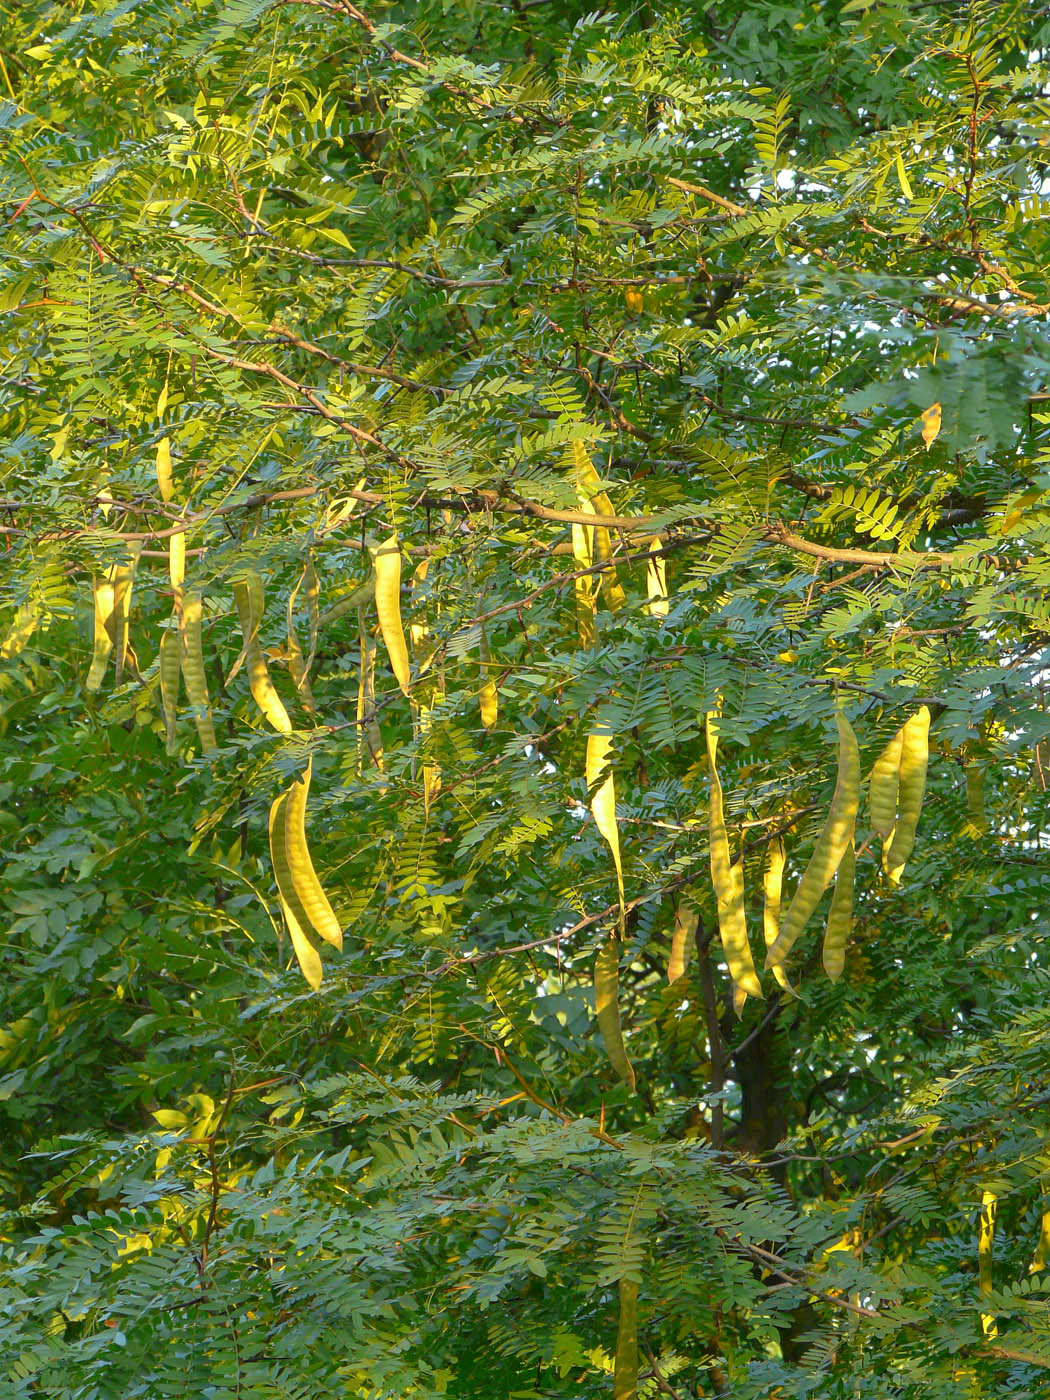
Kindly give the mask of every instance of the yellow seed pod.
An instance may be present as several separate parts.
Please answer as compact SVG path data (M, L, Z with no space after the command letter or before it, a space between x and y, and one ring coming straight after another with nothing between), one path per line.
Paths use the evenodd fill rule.
M300 780L293 784L286 796L284 810L285 832L285 849L292 887L306 917L306 926L326 942L341 950L343 945L341 928L315 872L306 839L305 820L307 800L312 772L312 758L308 763Z
M482 673L482 682L479 698L480 716L483 727L490 730L497 724L499 711L497 686L492 673L492 666L487 634L482 624L480 636L480 661Z
M717 900L720 937L734 987L734 1008L739 1016L747 996L764 997L754 965L746 928L745 899L742 858L735 863L731 862L724 814L722 785L716 768L717 733L715 713L708 713L706 723L707 747L710 775L709 834L709 854L712 883Z
M665 560L661 555L648 559L647 564L646 577L648 601L647 608L650 615L659 618L667 617L669 610L669 600L667 592ZM648 542L648 548L650 552L661 548L660 536L653 536Z
M228 688L247 660L249 641L255 639L261 623L265 606L265 594L261 577L256 570L249 570L243 579L233 585L235 601L242 631L242 646L227 674L225 683ZM246 621L249 625L245 632Z
M766 950L774 946L778 936L781 911L783 874L786 858L785 844L782 837L776 837L768 844L763 876L763 933ZM790 983L783 963L777 962L770 965L775 979L784 991L793 996L797 995Z
M186 589L177 600L178 610L182 673L188 699L194 710L193 716L204 755L216 753L218 747L211 712L204 666L202 639L202 610L201 597L198 591Z
M294 891L287 853L285 808L288 799L287 794L282 794L271 805L269 820L269 835L271 858L281 907L300 969L309 985L316 990L320 985L323 973L320 956L306 932L307 924L305 913Z
M114 590L113 607L109 627L114 646L115 684L120 685L129 648L129 625L131 596L135 571L143 544L137 542L130 547L131 559L129 565L112 565L109 572Z
M251 693L264 717L279 733L288 734L293 729L287 711L273 684L258 635L258 630L264 606L263 580L253 571L246 580L233 583L233 590L241 627Z
M811 857L780 926L778 937L767 953L766 967L784 961L818 904L824 891L833 879L844 854L853 838L860 793L860 762L858 745L851 725L843 713L837 710L835 716L839 740L838 774L830 808Z
M903 725L897 823L888 849L884 853L884 865L891 881L899 886L905 865L913 850L926 783L931 715L928 707L924 705Z
M575 590L578 634L581 647L590 648L598 644L596 587L593 575L584 575L575 579ZM593 529L589 526L573 524L571 529L574 559L578 569L587 569L593 566Z
M621 928L625 917L625 899L617 821L614 777L609 761L612 748L612 736L603 734L591 734L587 741L585 771L591 809L597 828L610 847L616 871Z
M836 873L835 884L827 921L822 953L823 966L827 975L832 982L837 981L844 968L846 947L852 927L855 866L855 846L851 839L843 855Z
M668 984L672 984L683 976L689 959L690 946L695 939L699 924L699 911L683 896L678 902L675 910L673 931L667 971Z
M903 729L899 729L889 742L873 766L869 780L869 811L872 830L881 837L884 848L891 839L896 824L901 757L903 741Z
M594 984L598 1025L611 1065L633 1091L636 1084L635 1073L626 1053L622 1032L618 995L619 940L611 936L597 953L594 966Z
M0 648L0 659L11 659L22 651L35 632L40 620L40 613L33 604L27 602L22 604L17 610L11 626Z
M1028 1273L1041 1272L1050 1260L1050 1209L1044 1209L1041 1217L1040 1234L1033 1257L1028 1269Z
M612 563L611 543L609 530L605 527L599 526L594 529L594 542L596 561L607 563L608 567L602 574L597 576L601 583L607 605L612 612L620 611L626 601L626 594L618 579L616 567Z
M993 1253L997 1206L997 1193L986 1188L982 1193L982 1202L979 1220L978 1249L979 1281L979 1291L982 1296L993 1292ZM981 1314L982 1333L990 1339L998 1334L998 1329L993 1315Z
M94 625L92 661L84 688L90 693L96 692L101 685L112 649L112 621L115 603L115 591L113 583L107 578L93 580Z
M393 672L403 693L408 696L410 688L410 673L408 653L402 623L400 597L401 555L396 531L388 540L373 550L375 573L375 595L380 628Z
M159 653L159 680L163 714L165 725L167 754L172 757L177 750L177 707L180 679L179 639L177 632L165 628L161 635Z
M637 1313L638 1283L622 1277L619 1282L619 1310L616 1348L614 1361L613 1392L614 1400L636 1400L638 1376L638 1318Z
M165 436L158 442L156 450L156 474L161 498L164 503L168 503L172 500L173 492L173 478L171 448L169 438Z
M376 649L376 643L367 627L364 607L358 607L360 655L357 706L356 714L358 741L358 759L357 768L359 775L363 770L365 753L368 752L376 766L382 773L384 767L382 737L376 716L374 677Z

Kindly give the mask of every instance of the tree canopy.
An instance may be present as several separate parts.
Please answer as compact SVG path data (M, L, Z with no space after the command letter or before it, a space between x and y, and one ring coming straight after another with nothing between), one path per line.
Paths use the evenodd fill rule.
M0 8L0 902L0 1374L5 1395L53 1400L586 1397L878 1400L1043 1395L1050 1384L1050 1011L1047 637L1050 632L1050 18L1029 0L714 1L706 6L564 0L71 0Z

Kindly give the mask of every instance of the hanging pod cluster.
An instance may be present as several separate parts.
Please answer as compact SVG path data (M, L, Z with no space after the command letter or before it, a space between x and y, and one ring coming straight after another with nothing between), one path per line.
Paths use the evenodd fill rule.
M924 704L898 730L874 764L869 781L869 808L872 830L882 839L882 861L884 870L892 883L899 885L907 862L913 852L926 783L929 749L930 710Z
M114 656L115 684L120 685L129 650L128 628L133 580L142 545L138 542L129 549L130 560L125 564L114 564L109 566L104 576L93 581L93 652L85 688L90 694L98 691L107 670L110 656Z
M319 939L338 949L342 949L342 930L316 875L306 840L305 815L312 770L312 758L301 777L272 803L269 819L269 837L271 858L282 911L300 968L308 983L316 990L322 979L322 963L316 944Z

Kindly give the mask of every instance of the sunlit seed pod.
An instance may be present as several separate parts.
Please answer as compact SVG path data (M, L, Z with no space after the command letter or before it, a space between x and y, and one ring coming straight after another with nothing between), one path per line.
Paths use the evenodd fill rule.
M854 844L851 839L842 857L835 878L835 884L830 905L822 951L822 959L825 972L832 982L837 981L844 969L846 949L853 922L853 907L855 864Z
M197 590L185 589L177 599L180 637L180 656L183 678L188 700L194 708L193 717L204 755L216 753L218 748L211 712L204 666L202 638L202 611L201 596Z
M129 649L129 632L130 606L135 572L142 549L142 542L135 542L130 548L130 564L111 566L109 573L114 589L113 607L109 627L114 647L115 684L120 685Z
M11 625L0 647L0 659L10 659L20 654L35 632L40 620L40 611L32 604L26 601L17 610Z
M763 876L763 930L764 942L767 950L774 946L778 937L781 912L783 877L786 855L784 840L779 835L768 843ZM797 995L790 983L783 963L777 962L770 965L775 979L783 990L793 996Z
M717 741L716 715L707 715L706 730L710 777L709 827L709 858L712 883L716 895L720 938L734 987L734 1008L739 1015L747 995L763 998L761 985L754 965L746 927L745 898L742 857L735 863L731 862L724 814L722 785L716 767Z
M612 736L605 734L591 734L587 740L585 774L591 809L597 828L610 847L616 871L621 927L625 916L625 899L616 810L615 784L610 760L613 743Z
M835 716L839 740L837 781L829 810L809 862L801 877L787 912L782 919L778 936L766 957L767 968L784 961L819 903L823 893L834 877L844 853L853 839L860 794L860 758L856 737L848 720L842 712L837 710Z
M665 561L662 555L650 558L647 562L646 578L648 602L647 607L649 614L654 617L663 618L667 616L669 611L669 601L667 590ZM659 536L653 536L648 542L649 552L662 548Z
M929 748L930 709L924 705L904 724L903 729L897 821L889 847L884 857L887 874L894 884L900 884L904 868L913 851L926 784Z
M699 911L683 896L678 902L675 909L673 932L667 970L668 983L672 984L684 975L688 961L691 947L695 939L699 924Z
M307 926L321 938L338 949L342 949L343 941L341 928L316 874L306 840L305 815L312 770L311 758L300 780L293 784L288 793L284 809L285 829L285 850L293 888L307 920Z
M171 757L177 750L177 708L180 678L179 638L177 632L165 628L161 635L159 653L159 680L166 735L167 754Z
M986 1188L982 1193L982 1203L979 1218L978 1252L979 1291L982 1296L993 1292L993 1256L997 1206L997 1193ZM995 1337L999 1332L993 1315L981 1313L981 1320L982 1333L989 1338Z
M1028 1269L1028 1273L1036 1273L1042 1271L1050 1260L1050 1209L1044 1209L1041 1216L1040 1229L1040 1234L1033 1257Z
M273 684L258 635L258 630L265 604L262 581L256 574L233 584L233 589L243 635L250 691L264 717L279 733L291 733L292 725L286 709Z
M639 1364L638 1359L638 1285L635 1281L621 1277L619 1284L619 1310L616 1348L614 1360L613 1393L614 1400L636 1400Z
M491 657L486 630L482 624L480 634L480 665L482 676L482 682L479 697L480 716L483 728L492 729L498 721L499 706L498 701L498 692L495 679L492 673Z
M170 440L165 436L157 443L156 454L156 472L159 490L163 502L168 503L172 500L173 492L173 478Z
M94 622L92 659L84 689L93 694L100 688L113 647L112 634L112 621L115 599L114 584L107 579L97 579L93 580L93 608Z
M626 603L626 594L618 579L616 567L611 561L612 557L610 534L606 527L599 526L594 529L594 545L596 561L606 563L608 567L598 576L607 606L611 612L618 612Z
M598 642L596 588L593 575L585 574L574 580L578 634L581 648L595 647ZM589 569L593 566L593 531L591 527L573 523L571 528L574 559L578 570Z
M400 593L401 567L401 555L396 531L389 539L373 550L375 573L375 596L380 628L394 675L403 693L408 696L411 684L408 652L402 624Z
M869 781L869 809L871 828L882 840L885 847L892 837L897 817L901 754L903 742L903 730L899 729L886 746L873 765Z
M619 980L618 971L620 942L611 936L597 952L594 967L594 982L597 1020L604 1045L612 1067L633 1091L636 1083L635 1073L626 1053L622 1031L619 1003Z
M300 969L308 984L316 990L321 984L323 972L320 955L308 936L305 912L295 894L287 855L285 808L288 795L282 794L271 805L269 820L269 835L271 859L281 907Z

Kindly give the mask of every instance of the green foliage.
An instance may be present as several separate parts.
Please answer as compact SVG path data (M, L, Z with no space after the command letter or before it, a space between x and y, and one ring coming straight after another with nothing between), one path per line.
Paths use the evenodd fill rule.
M1045 1394L1050 1368L1044 1214L1050 1211L1047 634L1050 630L1050 242L1045 163L1050 22L1030 3L581 4L212 0L144 5L3 5L0 32L0 906L0 1393L57 1400L611 1396L622 1283L638 1286L638 1395L928 1400ZM785 837L785 909L829 811L837 704L856 729L864 774L919 704L933 712L926 802L900 888L886 878L861 798L853 932L835 985L819 968L826 895L788 960L792 997L767 974L737 1020L709 874L705 715L717 709L729 850L741 859L755 966L767 848ZM344 932L315 993L302 978L277 899L266 820L311 761L310 857ZM401 693L379 628L371 551L397 533L412 685ZM615 866L589 811L583 756L591 733L610 733L627 911L622 931ZM294 731L282 735L258 706L232 586L257 574L266 586L257 639ZM620 1016L636 1092L609 1065L594 1019L594 953L618 932ZM183 681L169 754L159 650L165 631L180 635ZM700 911L683 977L665 980L678 899ZM215 754L187 641L186 602L198 594ZM121 606L100 622L97 593L137 559L124 636ZM978 1271L978 1218L996 1198L990 1281ZM666 568L666 617L649 593L655 559Z

